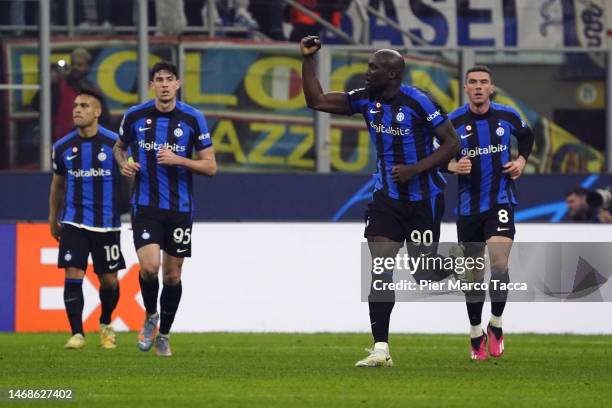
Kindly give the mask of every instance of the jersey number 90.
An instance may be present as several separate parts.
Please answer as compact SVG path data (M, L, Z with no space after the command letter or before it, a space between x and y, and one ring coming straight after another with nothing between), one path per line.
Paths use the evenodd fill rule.
M410 240L411 238L412 243L428 245L431 245L433 242L433 234L432 230L426 230L422 232L418 230L413 230L410 235Z

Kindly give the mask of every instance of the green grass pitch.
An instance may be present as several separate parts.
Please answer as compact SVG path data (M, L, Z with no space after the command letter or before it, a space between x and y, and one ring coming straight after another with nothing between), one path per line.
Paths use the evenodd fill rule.
M468 361L468 336L450 335L392 335L390 346L395 368L353 368L355 361L365 356L364 346L370 346L370 336L366 334L172 334L171 341L174 357L158 358L153 351L144 354L136 349L136 333L119 333L118 348L111 351L98 348L98 334L89 334L87 348L77 351L67 351L62 348L68 334L0 334L0 388L72 388L76 394L73 402L0 402L0 406L118 407L295 407L386 407L545 406L587 406L602 407L612 405L612 336L536 335L507 335L506 354L500 359L478 362Z

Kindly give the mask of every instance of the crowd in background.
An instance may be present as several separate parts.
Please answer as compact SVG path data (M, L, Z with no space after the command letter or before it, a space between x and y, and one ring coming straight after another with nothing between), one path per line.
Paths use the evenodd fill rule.
M157 27L157 35L179 35L189 32L197 32L197 28L206 28L208 16L212 14L212 20L217 27L242 27L247 32L257 30L272 40L281 41L297 41L305 35L318 34L323 28L321 24L297 8L288 5L282 0L215 0L211 2L207 0L148 0L148 25ZM122 28L135 26L137 18L137 0L74 0L74 13L73 24L82 33L99 30L120 34ZM0 0L0 26L37 26L38 1L24 0ZM342 13L350 4L350 0L296 0L296 2L320 16L338 28ZM51 24L57 26L67 26L67 0L53 0L51 4ZM287 34L283 28L284 23L291 27ZM17 34L21 34L21 30L12 30ZM213 5L212 10L208 10L209 5Z
M148 25L156 28L156 35L173 36L197 32L200 27L205 34L210 16L216 28L227 27L240 27L246 35L256 30L272 40L297 42L306 35L319 35L324 27L309 15L281 0L166 0L148 0ZM82 88L96 88L87 78L92 62L90 53L82 48L76 48L71 54L69 65L63 66L52 64L52 138L55 142L72 128L71 112L73 100ZM77 34L88 34L96 32L123 34L126 28L133 28L137 21L137 0L74 0L73 25L79 29ZM612 188L598 191L577 187L567 193L568 219L579 222L612 223ZM0 0L0 32L16 35L28 35L22 29L8 28L1 26L36 26L38 22L38 0ZM340 27L342 14L350 4L350 0L295 0L300 4L336 27ZM51 0L51 25L56 26L67 26L67 0ZM106 105L99 123L110 128L116 127ZM386 9L391 0L369 0L370 5L377 8L382 1L388 14L393 14L393 8ZM39 110L39 92L31 103L34 110ZM596 197L603 193L602 204L593 205L592 198ZM32 36L36 36L36 31L30 31ZM209 11L209 5L215 6Z

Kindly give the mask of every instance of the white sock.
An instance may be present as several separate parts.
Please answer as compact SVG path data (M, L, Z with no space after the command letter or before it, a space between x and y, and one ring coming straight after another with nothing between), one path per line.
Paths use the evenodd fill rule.
M470 336L471 338L475 338L479 337L483 335L483 330L481 324L477 324L479 325L471 326L470 327Z
M499 316L491 315L489 323L492 326L497 328L501 328L502 326L502 316Z
M389 348L388 343L384 342L376 342L374 345L374 349L384 351L387 355L389 352Z

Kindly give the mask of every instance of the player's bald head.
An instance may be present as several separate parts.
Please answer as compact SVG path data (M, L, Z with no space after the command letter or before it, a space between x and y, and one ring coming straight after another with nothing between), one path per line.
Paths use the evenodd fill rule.
M390 49L380 49L374 53L374 57L379 64L388 72L396 72L401 79L403 72L405 68L405 64L404 59L401 54L397 51Z

